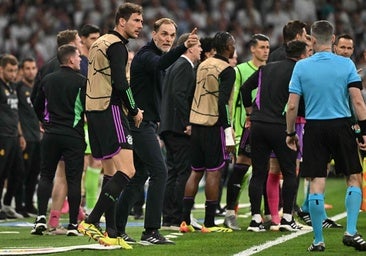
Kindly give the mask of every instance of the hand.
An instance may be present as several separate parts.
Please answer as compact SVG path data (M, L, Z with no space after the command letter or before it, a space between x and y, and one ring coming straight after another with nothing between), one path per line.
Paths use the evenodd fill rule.
M134 124L135 122L135 127L139 128L140 125L143 119L143 112L145 111L138 109L138 113L134 116L133 115Z
M39 123L40 132L43 133L45 132L45 130L43 126L43 123Z
M236 149L235 145L233 146L226 146L226 151L230 153L235 154Z
M299 147L298 140L298 136L296 135L294 136L286 136L286 143L289 148L294 151L297 151Z
M186 129L184 131L184 133L190 136L191 134L191 125L186 126Z
M195 27L189 35L187 39L184 43L184 44L186 48L190 48L198 44L199 40L199 38L197 34L197 28L196 29Z
M23 135L21 136L19 136L19 144L22 151L24 151L26 147L26 141Z
M366 135L361 136L363 137L363 142L360 142L357 138L357 140L360 150L365 151L366 151Z
M250 116L247 116L246 119L244 127L246 128L250 128L251 127L251 123Z

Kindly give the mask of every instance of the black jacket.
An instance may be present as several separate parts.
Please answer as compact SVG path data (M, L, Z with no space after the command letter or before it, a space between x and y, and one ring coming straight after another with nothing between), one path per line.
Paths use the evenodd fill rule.
M240 89L242 94L243 102L243 106L248 107L253 106L253 110L251 116L251 121L259 121L269 123L286 124L285 111L285 107L287 103L289 94L288 88L291 77L296 61L290 59L286 59L281 61L268 63L267 65L261 67L247 79ZM253 103L251 93L256 87L258 89L255 101Z
M162 94L162 79L166 69L176 61L187 49L183 44L178 46L163 54L156 46L152 39L151 41L141 48L136 54L131 63L131 70L130 85L137 106L144 111L144 121L152 121L156 122L160 121L160 113Z
M161 109L161 119L159 133L161 134L166 131L168 131L183 134L186 128L189 124L189 117L195 85L195 72L190 62L185 57L180 57L166 72L163 82L163 91Z
M41 69L39 70L35 79L34 85L31 96L31 101L34 105L34 102L36 98L40 88L40 84L42 79L48 74L49 74L59 69L60 68L60 64L56 56L52 57L47 63L43 65Z
M85 98L85 94L86 78L78 72L68 67L62 67L57 71L49 74L42 79L40 86L40 88L34 103L34 108L40 121L42 122L46 133L64 135L84 138L84 120Z

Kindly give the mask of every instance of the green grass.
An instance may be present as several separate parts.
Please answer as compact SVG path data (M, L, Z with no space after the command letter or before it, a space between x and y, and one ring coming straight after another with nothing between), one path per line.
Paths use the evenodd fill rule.
M250 218L239 218L239 223L243 230L230 233L214 233L204 234L200 232L185 234L174 239L177 245L153 246L134 245L134 250L126 250L96 251L91 250L77 251L73 251L47 255L101 255L105 256L114 255L144 255L155 256L172 255L176 256L185 255L232 255L252 247L257 246L286 235L291 234L286 232L267 232L257 233L247 232L246 228L250 222ZM20 227L0 226L0 249L8 247L47 247L52 246L56 247L92 243L96 243L93 241L88 242L88 238L84 237L48 236L34 236L29 234L31 227ZM257 255L271 256L276 255L309 255L306 249L312 241L312 232L305 234L260 252ZM327 180L326 203L333 205L333 209L327 211L329 218L345 211L344 205L345 185L344 179L337 179L333 178ZM326 250L322 255L349 255L352 253L359 253L352 248L342 245L342 238L344 229L324 229ZM366 234L366 214L361 211L359 220L358 231L362 234ZM143 227L127 227L127 234L139 240ZM203 209L196 209L192 212L196 218L203 218ZM202 190L195 201L198 203L204 203L204 198ZM247 190L245 190L240 201L243 203L248 203ZM240 215L246 214L250 211L247 207L239 210ZM4 234L3 231L16 231L20 234ZM302 203L302 184L301 187L298 202ZM160 231L164 236L172 232L170 231ZM345 226L345 218L337 221ZM224 192L222 203L223 205L226 195ZM32 222L34 219L25 219L25 221ZM63 222L67 222L66 218ZM131 221L136 222L132 218Z

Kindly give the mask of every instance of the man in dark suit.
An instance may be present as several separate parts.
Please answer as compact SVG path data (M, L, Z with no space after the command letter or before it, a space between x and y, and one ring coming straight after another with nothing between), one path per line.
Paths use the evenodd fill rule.
M168 176L165 193L163 207L163 227L176 228L178 229L181 222L183 196L186 182L190 174L191 167L190 154L190 137L191 127L189 123L189 118L190 108L192 101L195 83L194 63L198 62L202 51L200 43L195 46L190 48L168 69L164 78L161 111L161 121L159 131L160 137L165 143L168 171ZM187 40L189 34L183 34L178 40L178 45Z

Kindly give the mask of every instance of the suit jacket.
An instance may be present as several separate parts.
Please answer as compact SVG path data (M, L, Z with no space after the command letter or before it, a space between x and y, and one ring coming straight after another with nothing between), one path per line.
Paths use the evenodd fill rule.
M167 71L163 80L161 112L161 120L159 130L159 135L167 131L183 134L186 127L189 123L189 116L195 85L195 74L194 69L189 61L184 57L180 57Z

